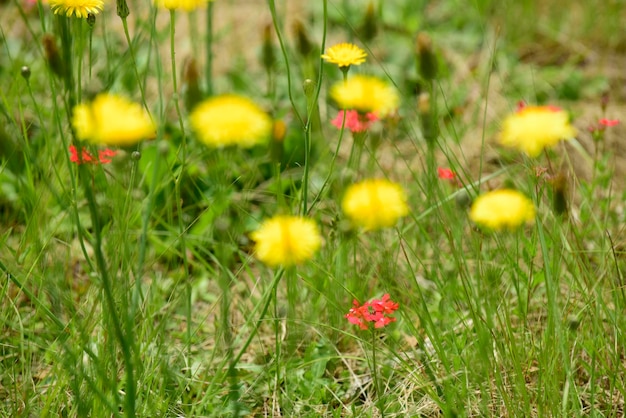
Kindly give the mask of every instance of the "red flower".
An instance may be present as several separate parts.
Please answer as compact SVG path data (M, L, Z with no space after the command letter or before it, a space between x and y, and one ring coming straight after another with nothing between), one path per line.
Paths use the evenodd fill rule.
M450 169L446 168L438 167L437 172L438 170L438 176L440 179L447 180L453 180L456 178L456 174Z
M374 323L374 328L381 328L397 320L391 316L398 308L399 304L392 301L389 294L385 294L381 299L375 299L360 305L356 298L353 302L353 306L345 316L349 322L355 325L358 325L360 329L365 330L369 329L369 323Z
M612 127L617 125L621 122L619 120L615 119L611 119L601 118L598 123L603 127Z
M379 119L374 113L360 114L355 110L347 110L345 116L345 125L352 133L359 132L363 132L368 130L372 123ZM340 110L336 118L331 121L332 124L339 129L341 129L343 122L344 115L344 111Z
M112 150L107 148L98 152L98 159L96 160L92 154L87 150L83 148L80 157L78 154L78 149L73 145L69 145L70 157L70 161L77 164L90 163L97 164L99 163L104 164L112 162L111 158L117 154L117 151Z

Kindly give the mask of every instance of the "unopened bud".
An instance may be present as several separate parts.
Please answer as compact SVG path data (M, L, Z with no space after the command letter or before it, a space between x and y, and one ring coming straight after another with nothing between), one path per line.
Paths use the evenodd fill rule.
M436 57L433 51L432 41L429 35L421 31L417 36L416 41L416 51L419 63L418 64L418 72L423 79L428 80L436 79L438 66Z
M283 161L284 153L284 142L286 134L287 128L286 123L282 120L275 120L273 125L272 134L272 139L270 145L270 157L272 161L276 163L280 163Z
M130 14L128 6L126 0L116 0L117 8L117 14L120 18L124 19Z
M140 160L141 156L141 153L138 151L133 151L131 154L131 158L133 161L137 161Z
M555 175L550 179L553 189L553 209L557 215L567 215L568 210L567 187L567 176L565 172L561 171Z
M96 15L92 13L88 13L87 18L87 22L90 28L92 28L95 26L96 20Z
M31 75L31 72L30 67L26 66L22 66L20 72L21 72L21 76L28 82Z
M274 140L280 142L284 141L287 129L287 125L286 124L283 120L275 120L273 125L272 134Z
M310 79L305 79L303 83L303 89L305 94L309 99L312 98L315 92L316 87L314 82Z
M303 25L301 21L295 20L292 26L292 30L295 36L297 45L297 49L299 53L303 56L308 56L313 49L313 44L309 38L306 30Z
M605 113L609 102L610 101L610 97L609 92L606 92L602 94L601 99L601 109L603 113Z
M43 41L44 51L47 63L53 73L62 78L65 77L65 67L60 55L54 36L50 34L45 34L43 37Z
M263 40L261 56L263 66L268 73L270 72L274 65L275 60L274 49L272 41L272 24L268 24L264 27L263 34Z
M376 35L378 31L377 17L375 10L374 3L370 2L367 9L362 23L360 28L361 40L366 42L372 40Z
M432 111L430 96L429 94L424 92L419 95L418 100L418 111L422 127L423 136L428 144L430 146L434 145L438 134L438 127L435 112Z
M183 93L185 106L188 111L191 111L195 106L198 103L202 100L202 92L200 88L200 74L197 62L195 58L191 57L184 62L182 73Z

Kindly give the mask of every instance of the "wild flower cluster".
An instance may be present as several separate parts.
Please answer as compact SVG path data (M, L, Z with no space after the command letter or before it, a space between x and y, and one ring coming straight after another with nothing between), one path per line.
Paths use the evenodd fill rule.
M365 330L369 329L371 323L375 329L382 328L391 323L396 321L396 317L390 316L399 308L399 304L391 300L389 294L384 294L381 299L374 299L361 305L356 299L353 302L353 306L345 316L351 324L358 325L360 329Z

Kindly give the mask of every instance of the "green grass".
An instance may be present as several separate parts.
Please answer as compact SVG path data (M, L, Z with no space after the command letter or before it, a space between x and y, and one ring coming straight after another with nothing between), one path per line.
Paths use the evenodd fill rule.
M377 416L453 417L474 416L568 416L619 417L624 415L625 380L624 185L619 146L624 126L608 128L596 143L586 128L602 117L617 118L624 101L618 63L624 63L624 1L582 2L564 14L560 1L397 1L373 2L375 34L367 23L364 2L341 0L302 2L300 39L284 3L216 0L207 11L170 14L147 1L132 2L126 23L109 1L91 29L83 20L54 16L47 5L30 9L19 0L0 3L0 302L0 415L32 417ZM234 92L251 98L285 125L284 158L280 166L268 148L211 150L197 141L188 123L193 87L186 69L192 56L197 60L201 96ZM78 166L69 160L71 106L104 90L120 93L145 106L158 124L156 139L120 150L111 164ZM361 151L347 130L341 134L330 122L338 112L327 91L343 74L318 58L325 46L351 40L369 52L367 62L349 72L378 75L397 87L402 97L399 112L368 131ZM502 119L520 102L559 105L571 112L580 135L533 160L499 147L495 140ZM249 235L266 218L279 213L305 213L319 224L325 242L312 261L296 268L270 269L255 259ZM350 229L339 204L347 185L370 177L386 177L404 186L412 212L394 228L365 233ZM514 187L533 199L537 208L536 224L513 231L491 232L478 229L467 217L469 203L478 193L503 186ZM375 333L360 330L344 319L355 298L361 302L386 294L399 303L396 322ZM439 68L432 84L421 78L414 40L420 30L431 36ZM42 44L45 33L54 41L73 79L55 74ZM431 92L432 130L425 131L416 93ZM452 167L462 188L437 179L436 167ZM566 213L556 213L553 203L563 190L568 202ZM271 44L263 45L263 33L271 17ZM554 178L565 175L565 190Z

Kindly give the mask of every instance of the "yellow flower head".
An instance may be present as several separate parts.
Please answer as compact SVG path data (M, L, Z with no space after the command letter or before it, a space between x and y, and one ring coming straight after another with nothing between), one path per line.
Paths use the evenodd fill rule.
M255 243L255 248L256 257L261 261L271 267L284 266L290 266L300 264L312 258L321 245L322 239L316 223L312 220L296 216L279 215L263 222L259 229L251 233L251 238Z
M172 10L179 9L186 11L192 11L198 8L204 7L210 0L154 0L154 2L157 6L165 8Z
M380 119L397 109L399 101L398 95L395 89L380 79L370 76L356 75L345 81L339 82L332 86L330 91L330 95L342 109L353 109L363 113L375 113Z
M539 155L544 148L553 146L562 140L573 138L576 134L576 130L570 125L568 114L564 111L558 108L551 106L525 106L515 113L509 116L504 120L502 129L499 140L502 145L509 147L516 148L524 152L531 157L535 157Z
M118 146L126 146L134 144L144 139L153 138L155 134L155 127L149 116L139 104L129 101L123 97L112 94L105 93L99 95L89 104L80 104L74 107L72 123L78 138L82 140L86 140L96 144Z
M50 4L51 8L55 14L64 14L69 17L75 16L79 18L87 18L89 13L96 15L103 10L104 4L104 0L49 0L48 3Z
M273 124L271 118L253 102L247 98L234 95L223 95L210 98L199 104L192 112L190 116L190 122L199 139L207 145L213 147L220 147L236 145L246 148L267 143L271 136Z
M342 202L342 207L344 212L351 220L354 225L364 228L366 230L372 230L394 226L400 218L407 215L409 210L406 196L400 185L381 179L369 179L356 184L351 185L346 192Z
M326 50L326 54L321 55L321 57L328 62L336 64L340 67L348 67L351 65L359 65L364 62L367 55L364 50L353 44L347 43L342 43L332 46Z
M525 223L530 223L534 222L535 216L535 208L533 202L520 192L508 189L503 189L490 192L482 195L477 198L472 205L469 216L472 221L479 225L493 230L510 229L514 229Z

